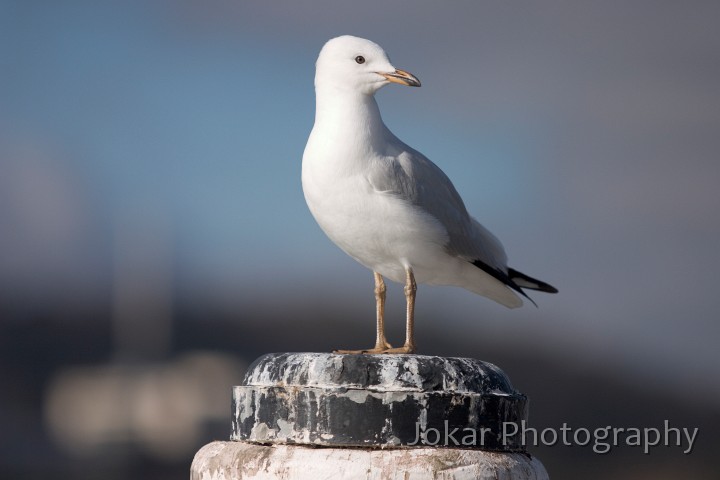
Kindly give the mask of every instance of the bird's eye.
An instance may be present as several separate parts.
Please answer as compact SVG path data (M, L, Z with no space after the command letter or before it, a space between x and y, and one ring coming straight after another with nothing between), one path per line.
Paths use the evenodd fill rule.
M355 59L356 63L361 64L365 63L365 58L362 56L356 56Z

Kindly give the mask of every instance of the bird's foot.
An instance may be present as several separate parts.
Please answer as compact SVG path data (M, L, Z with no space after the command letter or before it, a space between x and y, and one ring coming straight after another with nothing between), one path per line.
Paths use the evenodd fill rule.
M394 348L390 348L382 352L382 353L389 354L414 354L415 352L415 346L413 345L406 345L408 344L404 345L405 346Z
M385 353L389 350L393 348L392 345L385 341L386 342L378 343L373 348L360 350L336 350L332 353L343 354L376 354Z
M334 350L333 353L340 354L372 354L383 353L386 351L384 350L379 350L376 348L370 348L372 349L354 350Z
M341 354L411 354L415 352L415 347L411 345L405 345L402 347L398 347L394 348L388 343L382 345L377 345L371 349L357 350L336 350L332 353Z

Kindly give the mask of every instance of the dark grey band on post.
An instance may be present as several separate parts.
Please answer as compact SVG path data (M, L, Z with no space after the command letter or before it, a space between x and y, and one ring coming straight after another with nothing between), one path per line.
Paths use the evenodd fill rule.
M518 425L527 418L527 397L513 389L506 375L494 365L474 359L407 355L351 355L312 353L281 353L262 356L250 368L242 385L233 388L232 440L241 440L263 443L276 443L380 448L423 447L427 446L508 451L524 451L519 435L503 435L516 427L504 428L509 424Z

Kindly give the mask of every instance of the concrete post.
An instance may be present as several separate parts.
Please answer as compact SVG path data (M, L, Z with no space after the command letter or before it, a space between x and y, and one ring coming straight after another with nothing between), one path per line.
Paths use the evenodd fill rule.
M281 353L262 356L250 367L242 386L234 386L231 441L210 442L197 453L191 468L191 480L344 478L349 479L506 479L539 480L549 478L540 461L526 453L519 435L505 435L527 418L527 398L514 390L505 374L494 365L472 359L406 355L350 355L315 353Z

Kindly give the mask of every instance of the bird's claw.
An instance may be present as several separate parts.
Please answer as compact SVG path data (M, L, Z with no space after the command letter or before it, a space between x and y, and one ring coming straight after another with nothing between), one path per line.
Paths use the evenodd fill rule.
M333 353L340 354L411 354L415 353L415 348L411 345L404 345L403 347L399 347L393 348L390 344L386 344L381 346L376 346L372 348L368 349L358 350L334 350Z

